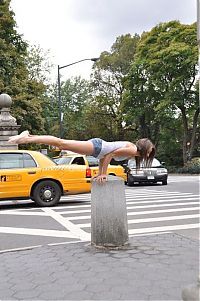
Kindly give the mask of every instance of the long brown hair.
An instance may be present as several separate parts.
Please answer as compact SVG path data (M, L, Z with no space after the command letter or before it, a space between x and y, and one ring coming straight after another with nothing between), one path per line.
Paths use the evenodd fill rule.
M155 155L155 147L153 143L147 138L141 138L143 139L139 139L136 143L137 151L139 152L139 156L137 156L135 157L136 163L136 169L140 169L141 162L143 162L145 168L146 167L150 167L152 164L153 159ZM152 151L148 154L150 148L152 148Z

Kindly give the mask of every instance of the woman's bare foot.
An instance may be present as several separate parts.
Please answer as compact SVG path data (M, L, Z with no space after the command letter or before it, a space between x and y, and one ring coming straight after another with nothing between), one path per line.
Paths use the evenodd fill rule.
M21 144L26 143L26 137L27 139L30 135L28 130L24 131L21 134L10 137L8 141L9 144Z

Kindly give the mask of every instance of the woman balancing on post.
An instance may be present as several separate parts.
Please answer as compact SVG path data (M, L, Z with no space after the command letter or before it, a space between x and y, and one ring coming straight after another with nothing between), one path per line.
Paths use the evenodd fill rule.
M94 138L87 141L67 140L58 138L53 136L43 135L30 135L28 131L23 131L20 135L14 136L9 138L9 143L14 144L25 144L29 143L44 144L55 146L62 150L66 150L85 155L91 155L99 159L100 159L99 166L99 174L95 178L95 180L101 183L107 181L107 171L108 165L112 158L119 161L135 157L136 161L137 168L139 168L141 161L145 160L144 161L145 166L150 166L154 157L155 153L155 147L151 141L146 138L140 139L134 144L130 142L126 141L107 142L99 138Z

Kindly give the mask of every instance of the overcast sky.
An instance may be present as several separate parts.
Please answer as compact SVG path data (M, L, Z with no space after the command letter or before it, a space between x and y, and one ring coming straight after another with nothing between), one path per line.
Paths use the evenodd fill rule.
M148 31L158 23L173 20L180 20L181 23L190 24L196 21L197 15L196 0L56 0L11 0L11 6L14 11L19 33L24 35L25 40L32 44L40 45L45 50L49 49L51 54L51 59L55 66L53 72L56 81L56 75L57 65L65 65L86 58L98 57L104 51L109 51L118 36L129 33L133 34L137 33L140 34L144 31ZM87 78L91 70L92 62L86 61L61 70L64 78L80 75Z

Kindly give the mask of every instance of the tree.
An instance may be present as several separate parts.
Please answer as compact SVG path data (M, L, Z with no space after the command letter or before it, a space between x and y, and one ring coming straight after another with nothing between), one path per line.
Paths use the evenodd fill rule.
M17 32L15 28L16 24L13 11L10 10L10 0L5 1L1 0L0 3L0 88L1 92L7 93L11 95L14 95L21 92L21 81L27 76L27 72L26 68L24 64L24 59L26 54L27 44Z
M79 77L70 78L65 81L61 81L61 108L63 115L63 137L70 139L86 139L88 135L87 132L85 118L85 113L86 107L88 102L91 97L91 86L89 81L82 79L79 75ZM58 106L57 85L52 85L49 93L45 103L44 113L46 117L48 126L48 133L50 130L52 134L59 136L59 113Z
M12 114L16 117L18 124L21 124L21 130L28 129L32 131L43 132L44 130L44 119L42 115L42 106L46 91L47 88L44 81L44 77L40 77L44 72L44 66L41 70L41 62L45 60L41 55L41 51L33 47L29 49L27 41L24 41L22 36L17 33L16 27L16 23L14 19L14 13L10 8L10 0L1 0L0 3L0 93L7 93L13 98Z
M127 34L118 37L112 46L110 52L103 52L100 57L100 59L95 65L94 71L92 79L95 92L95 96L91 103L91 107L88 113L94 114L95 122L95 126L99 132L100 128L102 128L105 139L114 140L120 140L125 138L125 122L123 102L125 90L125 79L128 73L133 60L137 44L139 40L139 36L136 34L133 36Z
M155 27L149 32L142 35L137 51L129 80L130 95L129 96L129 107L135 108L140 104L140 113L137 119L141 127L145 125L152 131L153 129L152 123L156 129L157 123L157 132L154 141L159 141L161 129L165 127L165 118L176 120L178 125L181 118L182 144L183 162L187 162L188 154L191 158L195 147L197 147L197 138L199 110L198 101L199 97L196 82L198 54L197 50L196 31L196 24L188 25L181 24L177 21L170 21L172 22L162 23ZM146 116L146 120L139 120L142 116Z
M27 54L25 58L25 63L27 67L28 71L29 80L39 82L41 82L47 85L51 84L50 83L50 78L51 69L53 66L50 59L50 52L49 50L45 50L40 47L40 45L28 45Z

